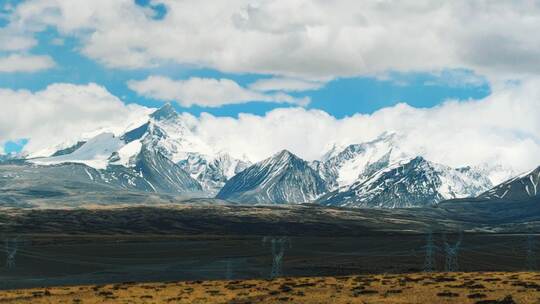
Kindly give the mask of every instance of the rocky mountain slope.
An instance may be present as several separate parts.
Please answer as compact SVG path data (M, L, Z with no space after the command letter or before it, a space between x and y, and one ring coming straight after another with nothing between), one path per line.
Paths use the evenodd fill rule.
M236 175L227 182L217 195L216 198L245 203L265 203L272 204L295 203L305 203L310 202L327 191L326 184L316 171L311 168L307 162L288 151L284 150L269 158L253 165Z
M533 170L520 175L502 183L480 195L478 198L483 199L495 200L510 201L540 200L540 167Z

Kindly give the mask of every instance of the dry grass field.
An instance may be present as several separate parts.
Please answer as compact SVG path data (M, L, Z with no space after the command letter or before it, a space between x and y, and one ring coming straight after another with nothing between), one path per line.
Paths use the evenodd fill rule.
M158 283L127 283L96 286L81 286L15 290L0 292L0 303L163 303L324 303L475 303L479 304L502 303L506 304L517 303L540 303L540 273L526 272L488 272L484 273L424 273L395 275L371 275L328 277L281 278L273 280L215 281L197 281Z

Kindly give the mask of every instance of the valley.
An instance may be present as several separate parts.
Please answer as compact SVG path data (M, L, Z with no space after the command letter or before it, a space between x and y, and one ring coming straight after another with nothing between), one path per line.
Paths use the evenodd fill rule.
M536 270L538 265L532 264L529 240L538 241L539 235L513 234L446 234L375 234L356 237L257 235L169 235L149 234L127 235L18 235L16 239L7 237L12 247L15 241L18 249L10 267L0 268L0 289L9 290L13 289L132 282L156 282L210 280L266 280L284 277L303 277L390 274L400 275L423 272L475 272L498 271L510 272ZM444 246L451 246L458 249L454 260L450 261ZM433 246L431 256L426 255L426 246ZM4 254L0 254L1 260L8 260Z

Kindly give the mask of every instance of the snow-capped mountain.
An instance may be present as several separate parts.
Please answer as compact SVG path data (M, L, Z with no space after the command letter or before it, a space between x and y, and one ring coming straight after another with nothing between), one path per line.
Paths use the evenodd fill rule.
M231 157L229 153L221 152L216 155L205 155L198 153L189 153L187 158L178 163L181 167L200 183L205 191L214 196L225 184L228 180L251 165L251 163L247 160L241 160Z
M320 161L316 161L312 163L312 167L316 169L323 178L332 189L349 185L355 182L363 176L368 176L374 172L392 163L412 156L399 148L397 141L400 139L396 133L384 133L372 141L363 143L350 145L340 150L340 146L334 145L323 157Z
M312 163L312 167L317 170L329 185L333 189L346 186L368 177L375 172L388 166L402 161L406 161L419 156L425 157L421 153L406 148L401 144L405 141L402 134L391 132L384 132L373 140L366 142L346 146L334 145L325 153L321 159ZM470 166L472 171L487 177L494 185L502 182L514 176L515 172L510 168L497 163L490 162L486 162L474 166Z
M110 163L125 165L131 165L129 160L138 154L143 144L148 148L160 153L175 163L187 158L190 153L198 153L211 155L214 151L194 134L191 126L174 109L171 104L167 104L149 115L147 121L119 134L108 132L101 133L93 137L69 147L56 151L49 157L30 158L32 162L40 164L55 164L68 162L83 163L91 167L100 169L104 168ZM110 157L113 153L115 154L112 161Z
M148 130L144 140L146 145L156 150L178 165L200 183L209 196L215 195L226 181L249 165L247 161L234 158L228 153L221 151L216 151L208 144L204 142L194 134L193 130L186 122L181 115L178 114L170 104L167 104L151 115Z
M533 170L520 175L500 184L479 196L480 199L500 200L509 201L524 201L533 199L538 200L540 199L540 167Z
M287 150L283 150L269 158L253 165L236 175L227 182L215 198L228 200L243 203L269 203L273 204L292 203L303 203L310 202L327 191L326 184L316 171L311 168L307 162L299 158Z
M183 160L187 159L190 153L197 153L205 155L213 155L215 153L211 147L194 134L193 127L186 122L185 118L178 114L170 104L166 104L161 108L151 114L147 134L145 137L145 143L149 146L158 151L176 164Z
M156 191L163 188L170 192L175 189L184 191L180 185L186 186L189 191L205 192L204 196L214 196L227 180L244 169L249 165L248 161L236 159L225 152L214 152L210 146L201 140L194 134L191 126L174 109L169 103L149 115L148 121L122 134L102 133L87 140L78 142L74 145L54 152L50 157L29 158L30 162L41 165L54 165L70 163L79 163L101 171L107 182L109 176L123 186L136 185L135 188L146 191ZM146 166L154 161L154 168L161 170L163 176L168 178L158 178L163 185L138 181L137 175L144 174ZM195 186L183 176L186 171L199 185ZM181 187L174 187L175 182ZM154 156L155 160L151 159L150 155ZM141 166L141 159L145 160ZM132 172L139 172L133 176Z
M319 198L317 202L324 205L355 207L399 208L416 207L435 204L446 199L474 196L492 187L491 181L480 173L469 167L465 168L455 169L428 161L421 157L400 161L387 166L389 156L384 156L380 161L371 163L372 168L368 167L364 169L361 177L352 185L342 187Z
M112 133L102 133L86 141L78 143L74 146L57 151L49 157L35 158L27 160L33 163L46 166L68 164L82 164L88 167L84 171L88 178L93 181L106 183L121 188L151 192L161 192L177 194L193 193L194 192L201 193L203 189L200 183L173 161L189 153L185 149L205 149L196 137L192 135L191 131L169 104L151 114L147 122L118 136Z

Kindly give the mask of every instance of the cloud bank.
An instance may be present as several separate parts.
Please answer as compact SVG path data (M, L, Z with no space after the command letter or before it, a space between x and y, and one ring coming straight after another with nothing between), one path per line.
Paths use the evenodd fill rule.
M540 70L540 35L533 35L540 26L540 5L535 1L471 1L467 0L445 1L401 1L397 0L371 1L341 0L334 1L310 0L270 1L248 0L214 1L196 1L152 0L153 5L164 5L166 12L163 18L157 18L152 8L137 5L131 0L106 1L66 0L29 0L18 5L10 12L4 36L18 37L17 49L31 47L35 34L50 27L56 29L61 35L79 38L83 54L109 67L133 69L171 63L186 64L228 72L266 74L307 79L315 79L384 73L388 71L430 71L444 69L465 68L494 79L536 75Z

